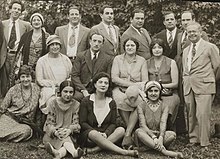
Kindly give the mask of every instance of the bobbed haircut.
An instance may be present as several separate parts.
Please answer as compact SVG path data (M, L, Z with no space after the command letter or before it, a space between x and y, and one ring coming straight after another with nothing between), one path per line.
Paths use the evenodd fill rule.
M151 43L150 46L150 52L153 57L153 53L152 50L155 44L157 44L163 48L163 54L166 50L165 49L165 44L163 40L159 38L153 38Z
M71 81L66 80L64 81L60 84L59 91L60 95L62 91L65 87L69 86L73 88L73 96L75 93L75 88L76 90L75 84Z
M123 46L124 51L125 51L125 47L126 43L130 40L134 42L136 46L136 52L139 48L139 43L135 38L131 37L128 38L124 41Z

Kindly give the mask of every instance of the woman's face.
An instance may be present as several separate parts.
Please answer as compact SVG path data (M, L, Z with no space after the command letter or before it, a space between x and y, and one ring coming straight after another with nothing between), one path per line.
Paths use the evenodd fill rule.
M107 77L103 77L101 78L96 82L94 86L95 86L96 90L96 92L106 93L109 87L109 79Z
M53 43L49 45L49 50L51 53L58 54L60 52L60 48L61 48L60 44L56 42Z
M154 102L158 100L160 96L160 89L154 86L155 87L151 87L147 92L147 95L148 99Z
M20 81L23 86L27 87L31 85L32 78L31 75L23 74L21 74L20 77Z
M74 92L74 88L70 86L66 86L66 88L65 86L61 92L61 97L64 101L68 102L73 98Z
M156 57L162 56L163 52L163 50L162 46L158 45L160 44L155 44L152 49L153 56L158 56Z
M31 23L32 23L33 28L38 29L42 27L42 22L40 18L41 17L35 16L34 16Z
M135 45L134 41L130 40L128 40L125 45L125 50L126 54L131 55L135 54L136 52L136 43Z

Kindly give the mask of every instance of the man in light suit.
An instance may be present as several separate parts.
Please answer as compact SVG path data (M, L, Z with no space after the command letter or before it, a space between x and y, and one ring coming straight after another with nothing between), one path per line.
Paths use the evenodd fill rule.
M19 17L21 13L24 9L24 7L21 1L16 0L11 2L9 6L10 18L7 20L2 21L3 27L4 37L6 41L5 50L8 50L4 52L1 52L0 59L0 82L1 90L2 90L1 94L3 97L6 93L7 89L9 89L12 78L8 76L11 74L13 63L20 38L24 33L29 31L32 29L30 23L27 22L19 19ZM12 39L12 35L13 33L13 37Z
M172 59L174 59L177 54L177 36L181 31L176 26L177 20L176 22L175 14L173 12L169 11L164 14L164 19L163 23L165 27L166 28L154 36L157 38L159 38L163 40L165 44L165 52L163 54L168 57Z
M120 37L119 28L115 25L113 25L114 17L114 12L112 7L107 5L104 5L104 6L100 8L100 16L102 20L99 24L92 27L90 33L90 35L94 33L98 33L102 35L103 36L105 40L104 41L103 47L101 49L102 52L104 52L109 55L113 58L118 54L119 54L119 45Z
M55 33L55 34L59 36L63 45L62 44L61 53L62 53L68 56L72 62L73 62L75 58L78 53L84 51L89 48L89 33L90 29L80 24L81 19L81 15L80 10L77 6L73 6L69 8L68 19L69 17L69 24L62 26L56 28Z
M90 37L90 49L87 50L78 54L77 53L76 59L73 64L73 67L71 76L71 80L73 81L76 86L76 91L74 97L76 100L81 101L83 97L85 97L89 95L88 90L90 87L90 83L93 76L100 72L105 72L109 74L110 74L112 62L112 58L101 50L101 46L103 48L104 38L102 35L97 33L93 33Z
M132 13L130 18L131 24L129 28L124 32L121 38L121 53L124 53L123 46L123 44L126 39L131 37L136 39L139 43L139 47L136 53L141 56L145 58L146 60L150 58L151 56L149 46L151 42L151 39L149 34L146 29L143 28L145 15L143 10L139 9L135 9Z
M184 94L188 116L187 118L188 120L187 125L188 123L189 140L191 144L200 144L203 148L207 149L207 146L211 143L209 142L210 132L210 128L211 108L213 97L216 92L216 75L220 64L219 51L216 45L213 44L206 41L201 38L202 33L202 29L200 23L192 22L187 25L186 31L187 29L188 39L190 40L190 44L183 51L183 56L182 60L183 64L183 84Z

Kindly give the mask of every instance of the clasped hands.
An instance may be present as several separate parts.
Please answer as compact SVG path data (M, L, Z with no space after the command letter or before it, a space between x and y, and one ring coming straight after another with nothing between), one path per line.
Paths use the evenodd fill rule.
M104 138L108 138L107 137L106 133L99 132Z
M65 139L66 138L71 134L71 130L67 128L59 128L54 132L54 136L55 136L61 140Z
M155 137L153 140L155 144L155 149L159 151L162 151L165 147L163 145L163 137L161 136L157 137L159 138Z

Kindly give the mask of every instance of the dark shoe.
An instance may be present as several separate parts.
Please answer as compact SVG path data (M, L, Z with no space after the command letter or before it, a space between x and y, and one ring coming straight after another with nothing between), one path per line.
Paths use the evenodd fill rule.
M78 154L77 158L80 158L78 159L82 158L80 157L84 155L84 151L79 147L78 149L77 147L77 154Z

